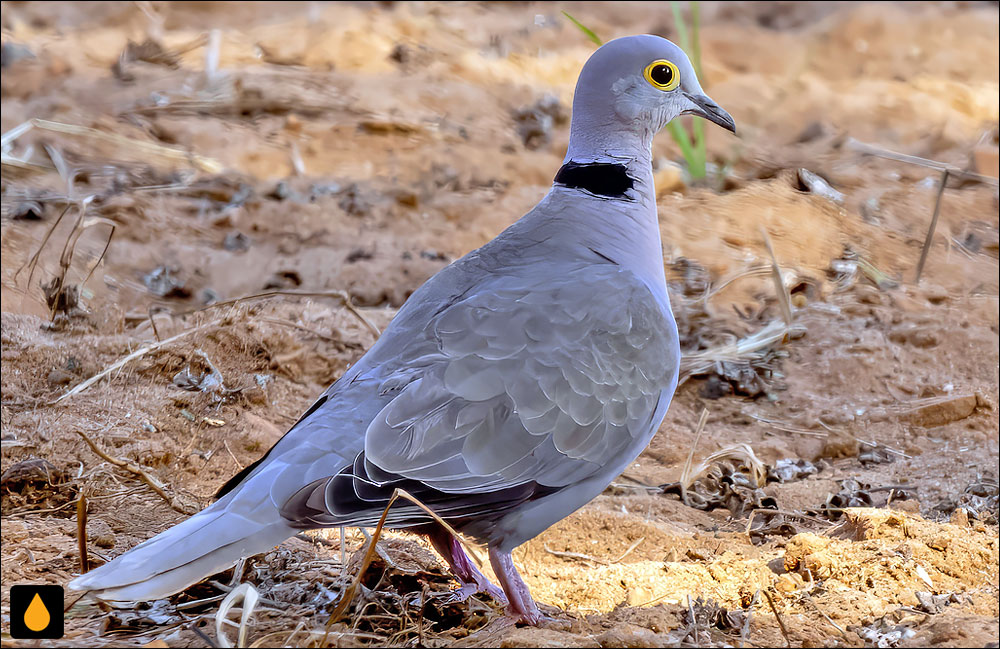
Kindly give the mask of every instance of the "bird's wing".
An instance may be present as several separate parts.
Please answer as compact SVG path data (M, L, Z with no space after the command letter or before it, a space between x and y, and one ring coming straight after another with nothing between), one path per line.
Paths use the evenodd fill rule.
M385 379L386 388L399 391L366 428L365 458L379 470L416 481L442 492L455 494L493 492L532 482L547 487L563 487L588 478L637 439L651 434L651 419L661 392L675 381L679 358L673 320L647 287L630 272L611 264L583 266L578 273L554 277L538 272L513 277L455 303L435 316L428 325L439 350L417 374L404 370Z

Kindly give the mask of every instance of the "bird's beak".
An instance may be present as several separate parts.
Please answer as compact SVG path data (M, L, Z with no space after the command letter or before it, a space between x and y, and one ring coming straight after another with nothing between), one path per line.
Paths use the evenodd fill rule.
M683 111L682 114L690 114L702 117L735 134L735 123L732 117L723 109L707 96L702 94L695 95L684 93L684 95L694 106L693 108Z

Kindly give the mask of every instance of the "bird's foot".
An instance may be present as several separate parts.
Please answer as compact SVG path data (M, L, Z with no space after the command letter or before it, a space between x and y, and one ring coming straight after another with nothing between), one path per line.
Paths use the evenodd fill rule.
M464 602L471 597L481 593L487 595L500 604L505 606L509 603L502 590L484 578L481 582L470 582L464 583L459 588L449 591L436 594L440 601L447 604Z
M479 592L475 584L465 584L460 587L453 590L434 593L431 596L443 604L451 604L462 603Z
M509 602L506 612L506 616L516 622L533 626L558 627L564 624L564 621L554 619L543 614L532 597L528 588L517 572L509 552L502 552L491 546L490 551L490 559L495 573L503 588Z
M442 594L448 603L457 603L466 601L469 597L483 592L504 606L508 605L508 599L502 589L489 581L469 559L458 539L441 531L436 531L429 534L429 538L433 546L449 564L452 574L461 585L458 589Z
M523 611L514 606L508 606L506 610L506 616L518 624L523 624L531 626L541 626L547 619L551 619L537 611Z
M571 631L572 627L572 621L552 617L544 614L539 611L529 612L515 610L509 606L506 610L506 617L515 623L565 632Z
M476 588L476 593L484 593L490 596L496 602L504 606L508 606L508 600L503 590L491 582L484 578L481 583L469 585Z

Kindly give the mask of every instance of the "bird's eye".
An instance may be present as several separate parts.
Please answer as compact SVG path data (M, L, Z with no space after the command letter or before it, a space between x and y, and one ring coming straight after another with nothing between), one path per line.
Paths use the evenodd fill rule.
M680 74L677 66L673 63L663 59L654 61L645 67L644 74L645 79L654 87L663 91L671 91L678 87L680 83Z

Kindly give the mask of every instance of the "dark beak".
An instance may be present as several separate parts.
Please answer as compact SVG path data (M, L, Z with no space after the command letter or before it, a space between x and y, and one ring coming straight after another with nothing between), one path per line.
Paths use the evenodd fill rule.
M735 122L731 116L711 99L704 95L693 95L684 93L685 97L698 107L697 108L683 111L683 114L690 114L702 117L735 134Z

